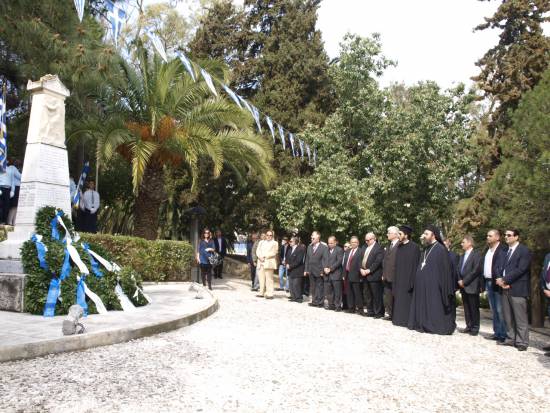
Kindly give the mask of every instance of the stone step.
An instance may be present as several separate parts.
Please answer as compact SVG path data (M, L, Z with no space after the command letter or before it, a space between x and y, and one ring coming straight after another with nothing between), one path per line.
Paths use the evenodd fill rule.
M25 274L20 274L0 273L0 310L8 311L23 312L24 310L24 298L25 278Z
M0 259L0 273L17 274L24 274L22 263L20 260L8 259Z

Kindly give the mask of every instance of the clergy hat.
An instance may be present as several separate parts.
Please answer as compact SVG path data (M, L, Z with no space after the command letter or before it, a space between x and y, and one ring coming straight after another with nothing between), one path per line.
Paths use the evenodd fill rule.
M430 224L425 226L425 230L432 231L430 232L434 233L436 239L439 243L443 243L441 232L438 227L432 224Z
M399 230L406 234L410 237L413 231L413 230L410 226L406 225L401 225L397 227L399 228Z

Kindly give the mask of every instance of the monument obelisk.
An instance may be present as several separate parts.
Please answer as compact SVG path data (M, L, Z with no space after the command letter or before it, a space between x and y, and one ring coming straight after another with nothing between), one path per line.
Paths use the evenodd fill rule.
M27 88L32 94L31 110L18 207L14 230L8 234L8 239L0 244L0 310L23 311L24 275L20 260L20 249L22 244L31 237L35 229L34 221L37 211L44 206L52 206L63 209L69 217L71 209L70 198L68 158L65 142L65 99L71 94L56 75L47 75L34 82L29 80Z

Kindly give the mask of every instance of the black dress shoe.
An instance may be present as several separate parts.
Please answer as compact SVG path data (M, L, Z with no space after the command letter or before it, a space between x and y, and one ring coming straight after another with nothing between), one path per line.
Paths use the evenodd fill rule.
M303 299L296 299L298 300L294 300L294 302L299 303L303 303Z
M548 353L547 351L544 355L547 357L550 357L550 351Z
M266 296L268 297L264 297L269 300L271 300L275 298L272 296Z
M344 311L344 312L352 314L356 312L353 310L347 309L345 310Z
M493 335L489 336L485 336L484 339L488 340L492 340L497 341L500 339L497 336Z
M463 328L465 329L459 329L459 332L462 333L470 333L471 331L471 329L467 328Z
M470 333L468 333L472 336L476 336L480 333L477 331L470 331Z
M315 307L317 307L317 304L312 303L308 303L308 306Z
M550 352L550 346L546 346L541 349L546 352Z
M340 308L335 308L334 311L337 312L342 312L342 309Z
M391 321L392 319L392 317L388 316L386 316L382 318L384 319L382 320Z
M380 315L374 315L374 318L376 319L380 319L384 316Z
M367 313L366 316L369 317L374 317L376 316L372 313Z
M512 346L513 348L514 344L512 341L503 340L501 341L497 341L497 345L506 346Z
M258 295L260 294L256 295L256 297L263 298L264 298L264 295Z
M368 315L363 311L358 311L357 314L363 317L365 317Z
M516 347L518 351L525 351L527 350L527 346L521 345L517 345Z

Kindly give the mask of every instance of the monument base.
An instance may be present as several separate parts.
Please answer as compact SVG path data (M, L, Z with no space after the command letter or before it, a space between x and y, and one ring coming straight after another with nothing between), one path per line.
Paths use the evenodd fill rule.
M5 311L24 312L24 302L25 280L26 276L23 272L23 268L20 260L0 260L0 310Z

